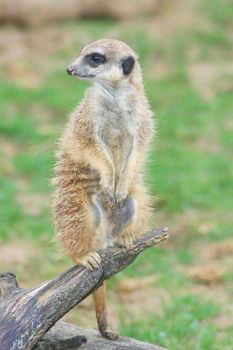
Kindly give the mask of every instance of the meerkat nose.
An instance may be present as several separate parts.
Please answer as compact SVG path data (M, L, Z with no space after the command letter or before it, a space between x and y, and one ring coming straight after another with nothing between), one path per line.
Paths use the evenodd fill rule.
M74 68L72 66L68 66L67 71L68 74L70 75L74 75Z

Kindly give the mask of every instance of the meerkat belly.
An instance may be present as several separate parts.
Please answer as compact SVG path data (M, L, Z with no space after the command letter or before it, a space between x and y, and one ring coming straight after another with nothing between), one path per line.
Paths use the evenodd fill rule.
M119 128L114 127L108 128L103 130L102 135L103 140L108 150L110 156L113 162L115 170L115 182L118 182L119 175L122 170L129 159L132 147L133 141L133 137L127 129L123 127Z
M113 163L115 172L115 187L119 180L119 176L124 170L125 166L129 160L132 148L133 142L133 137L132 135L125 126L119 127L115 125L111 125L111 128L108 123L108 125L102 125L100 136L106 150ZM118 217L122 213L118 213L119 209L114 207L114 203L109 203L109 199L104 197L104 194L100 192L93 196L93 202L95 205L95 210L98 209L100 220L99 231L107 246L111 246L113 243L112 238L123 228L121 227L118 228L120 222L122 222L122 218L119 219ZM98 219L96 215L94 216Z

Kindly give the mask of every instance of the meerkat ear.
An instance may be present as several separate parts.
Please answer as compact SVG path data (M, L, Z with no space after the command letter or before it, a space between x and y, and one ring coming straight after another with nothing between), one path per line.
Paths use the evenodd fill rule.
M131 56L130 56L126 58L122 61L122 66L124 75L126 75L126 76L130 74L131 73L135 63L135 59Z

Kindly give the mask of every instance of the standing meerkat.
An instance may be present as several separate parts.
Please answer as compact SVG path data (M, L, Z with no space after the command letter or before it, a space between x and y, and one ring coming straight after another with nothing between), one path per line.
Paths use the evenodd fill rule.
M53 199L53 207L56 235L57 239L65 251L74 262L91 269L99 268L101 261L97 251L117 243L126 247L130 247L135 239L147 230L150 213L147 192L143 182L143 172L145 156L152 134L153 127L152 120L152 114L144 90L141 71L137 56L133 50L122 41L110 39L103 39L94 42L84 47L79 56L67 69L68 74L91 80L93 84L87 91L79 106L71 113L68 123L60 142L54 180L55 189ZM93 293L98 326L102 335L111 339L117 339L117 333L110 330L108 325L105 301L105 287L103 285Z

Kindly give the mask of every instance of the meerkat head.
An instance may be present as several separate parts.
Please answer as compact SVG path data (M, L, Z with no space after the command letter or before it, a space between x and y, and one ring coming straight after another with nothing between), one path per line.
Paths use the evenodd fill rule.
M133 76L138 69L137 56L133 50L123 42L115 39L103 39L94 42L84 47L81 52L79 57L74 62L68 66L67 71L68 74L76 76L82 79L87 79L99 82L112 84L116 84Z

